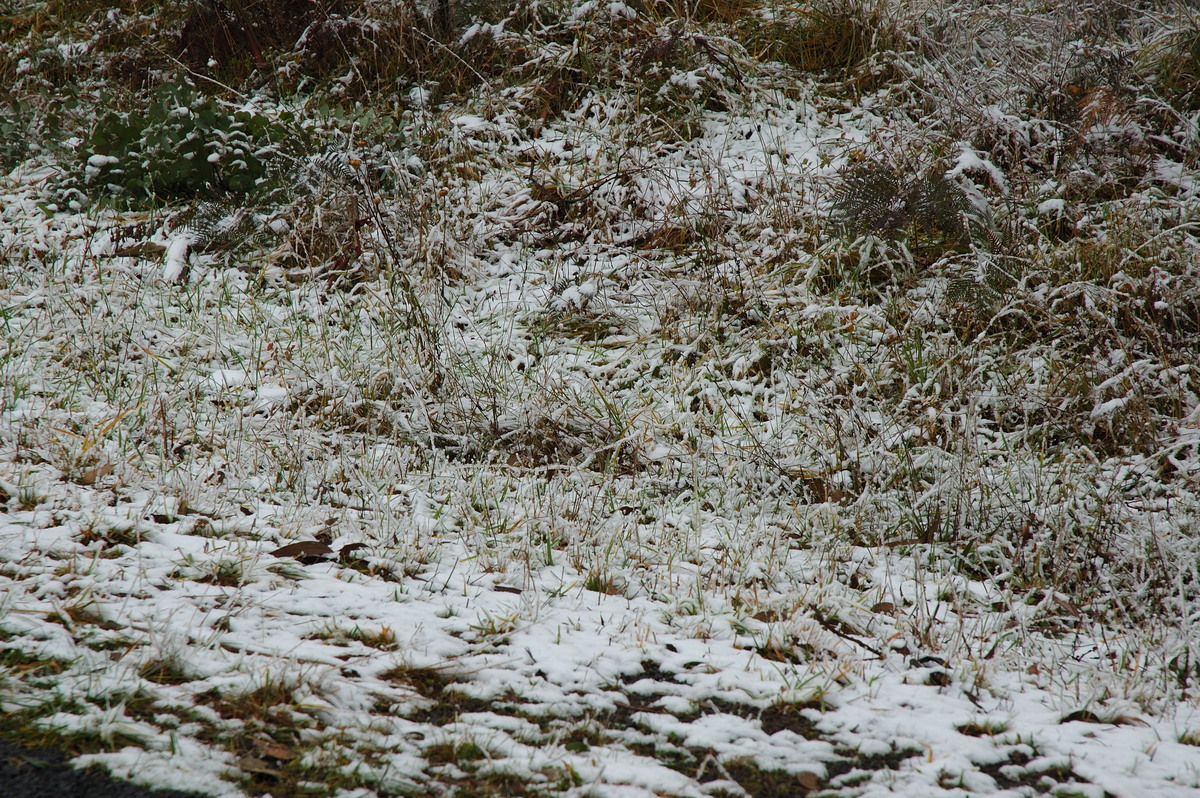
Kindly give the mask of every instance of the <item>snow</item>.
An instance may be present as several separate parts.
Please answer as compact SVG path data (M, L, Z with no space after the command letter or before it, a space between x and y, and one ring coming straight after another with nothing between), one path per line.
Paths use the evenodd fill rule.
M1052 198L1040 202L1037 207L1037 213L1042 216L1060 214L1065 210L1066 204L1065 200L1058 198Z
M1123 407L1128 403L1130 397L1120 396L1097 404L1092 410L1090 415L1093 420L1101 419L1110 416Z
M913 754L883 783L870 781L866 795L887 789L934 795L931 779L951 773L969 788L1004 794L978 767L1005 760L1004 752L1032 742L1040 755L1025 771L1060 761L1098 788L1121 796L1151 787L1156 795L1189 795L1197 789L1194 749L1170 741L1197 718L1192 710L1120 725L1058 724L1064 696L1035 679L991 673L987 687L971 689L973 664L957 661L945 686L927 685L930 668L913 668L901 653L871 661L853 644L829 634L821 643L833 660L781 668L745 651L728 632L697 640L662 613L673 600L607 597L581 590L570 567L550 567L519 581L521 596L500 593L487 586L463 545L445 538L438 560L408 585L369 580L334 563L306 565L292 578L272 573L264 545L211 546L203 540L165 531L171 525L140 522L146 530L132 560L122 557L98 559L84 581L91 596L120 595L117 614L127 635L144 628L150 655L186 650L190 683L154 688L177 706L240 673L265 679L293 673L309 692L297 699L300 710L338 726L371 717L373 703L401 697L379 677L398 664L452 666L473 693L493 699L515 694L552 717L575 718L635 702L653 707L630 718L648 739L665 736L736 761L749 756L763 768L811 773L824 780L827 763L845 759L845 749L871 759L911 748ZM98 725L69 716L49 717L44 724L70 723L137 736L146 746L80 758L80 764L98 763L148 784L172 782L213 795L239 794L223 776L231 761L185 736L117 716ZM39 603L67 587L38 576L53 570L23 558L24 546L68 539L76 521L53 522L36 537L22 535L14 517L0 531L6 561L27 563L18 582L9 571L4 628L34 638L43 630L67 644L61 656L96 661L96 655L64 638L60 627L35 621ZM549 762L568 762L588 782L682 795L701 794L687 777L606 745L582 757L548 749ZM805 740L788 731L765 734L754 715L786 689L831 676L830 666L850 678L822 711L805 710L825 739ZM537 737L537 725L508 714L464 713L442 732L479 741L497 755L527 760L521 737ZM311 633L350 619L358 629L394 629L399 648L392 653L310 639ZM198 584L176 574L182 558L195 557L197 574L234 548L243 567L239 587ZM987 717L1000 718L996 737L964 737L956 727ZM714 697L748 708L745 717L701 709L695 720L685 720ZM477 624L520 616L498 645ZM76 488L73 503L93 508L101 492ZM628 681L648 661L661 663L663 675ZM386 738L362 728L365 741L382 746ZM275 538L274 525L264 521L257 535ZM234 616L219 608L231 598L239 605ZM114 676L114 687L129 678Z
M424 108L428 106L430 100L431 94L430 90L426 87L414 87L409 93L409 100L415 108Z
M190 248L194 242L191 232L185 232L174 237L168 247L162 271L162 278L165 282L172 283L184 278L188 268L188 261Z
M1007 181L1002 171L989 159L982 156L966 142L958 142L960 152L956 159L953 168L946 173L946 177L952 178L964 174L975 172L985 173L1000 192L1006 196L1009 192Z
M471 114L461 114L450 119L450 123L466 132L478 132L486 130L492 127L492 123L485 119L477 115Z

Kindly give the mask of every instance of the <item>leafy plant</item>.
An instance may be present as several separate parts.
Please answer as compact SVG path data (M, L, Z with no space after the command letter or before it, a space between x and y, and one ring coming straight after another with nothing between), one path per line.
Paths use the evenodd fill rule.
M765 59L780 61L800 70L842 78L851 75L871 56L895 47L901 38L893 25L875 5L859 0L821 0L777 14L767 25L759 19L751 19L745 26L744 40L748 48Z
M134 203L149 198L164 200L228 194L247 194L267 176L269 156L283 145L298 139L286 112L273 119L250 110L233 109L217 99L204 95L187 83L171 83L160 88L144 112L109 112L100 118L82 147L76 167L81 184L94 195L101 192Z
M891 240L906 238L939 239L948 246L960 245L985 228L985 216L956 182L939 174L914 177L904 176L887 166L869 163L850 169L843 177L842 185L834 199L831 215L842 231L854 237L869 235Z
M1154 86L1158 93L1179 111L1193 111L1200 107L1200 16L1193 16L1160 37L1144 54L1147 65L1154 75Z
M196 203L185 224L195 247L202 248L233 249L261 233L273 231L269 219L276 216L288 217L283 223L273 227L295 229L298 223L316 212L316 205L323 208L321 229L331 227L331 199L341 199L354 208L359 208L361 185L345 154L338 152L328 152L310 156L278 154L270 160L263 176L246 193L228 192L219 197Z

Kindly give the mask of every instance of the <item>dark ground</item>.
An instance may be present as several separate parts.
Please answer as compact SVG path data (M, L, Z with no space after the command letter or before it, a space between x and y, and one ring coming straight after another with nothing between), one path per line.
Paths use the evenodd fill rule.
M0 739L0 797L5 798L199 798L198 794L178 791L151 791L126 782L116 780L97 770L83 771L71 767L63 753L48 749L25 748Z

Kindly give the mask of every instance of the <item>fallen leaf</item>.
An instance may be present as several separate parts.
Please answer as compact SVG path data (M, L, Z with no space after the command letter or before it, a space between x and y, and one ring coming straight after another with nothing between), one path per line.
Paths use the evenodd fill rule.
M246 755L238 759L238 767L244 772L268 775L276 777L280 775L278 769L273 767L266 761L257 757Z
M914 658L910 660L910 666L915 667L925 667L935 665L943 667L947 667L947 661L940 657L932 655L925 655L918 658Z
M360 542L355 543L350 543L342 546L338 552L338 558L344 562L352 561L361 558L354 556L354 552L368 547L366 543Z
M929 520L925 528L922 532L920 542L924 544L933 544L936 538L936 533L940 530L941 526L942 512L939 506L935 511Z
M296 752L287 746L268 740L257 740L254 745L254 752L260 756L281 761L289 761L296 758Z
M803 790L815 790L819 788L821 783L820 778L815 774L808 772L801 772L796 775L796 781Z
M332 554L333 550L329 546L316 541L303 541L286 545L271 552L271 555L278 557L315 557L327 554Z
M95 484L96 481L112 473L115 467L112 463L106 463L87 470L79 477L78 484L88 486Z
M933 686L945 687L949 686L952 682L951 676L946 671L931 671L926 680L926 685Z
M115 251L112 256L119 257L134 257L153 256L158 255L166 251L166 248L159 244L147 241L138 243L124 247Z
M1078 619L1083 617L1080 608L1070 601L1062 599L1057 596L1053 596L1053 601L1060 607L1065 610Z

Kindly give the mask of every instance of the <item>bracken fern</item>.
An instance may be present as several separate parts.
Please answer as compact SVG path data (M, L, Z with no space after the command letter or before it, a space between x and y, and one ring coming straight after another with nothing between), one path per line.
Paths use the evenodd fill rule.
M913 177L902 176L890 167L874 163L868 163L851 168L843 176L842 185L835 195L832 210L832 217L842 232L853 237L872 236L892 240L915 236L939 236L949 245L962 244L986 230L986 216L970 199L960 186L952 180L937 174Z

